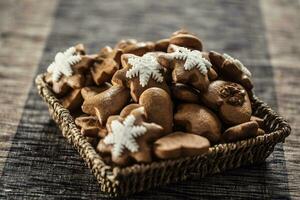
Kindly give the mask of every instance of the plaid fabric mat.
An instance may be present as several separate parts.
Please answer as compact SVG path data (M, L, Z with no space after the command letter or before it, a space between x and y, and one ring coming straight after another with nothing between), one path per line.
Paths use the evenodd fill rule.
M290 121L293 131L286 143L277 146L274 152L263 165L249 166L208 177L170 185L131 196L127 199L216 199L281 199L300 198L299 186L300 182L300 147L299 143L300 85L298 78L300 74L300 31L299 0L243 1L234 0L230 1L214 0L199 1L195 0L138 1L130 0L122 1L98 0L40 1L36 0L17 2L13 0L0 0L0 28L1 32L0 73L0 199L88 199L105 198L100 192L95 179L73 148L68 144L50 118L46 106L38 95L32 80L36 74L45 71L57 51L80 42L84 43L90 52L96 52L105 45L112 45L122 38L136 38L140 40L155 40L169 36L174 31L183 27L197 34L203 39L205 49L229 53L240 59L253 73L257 95Z

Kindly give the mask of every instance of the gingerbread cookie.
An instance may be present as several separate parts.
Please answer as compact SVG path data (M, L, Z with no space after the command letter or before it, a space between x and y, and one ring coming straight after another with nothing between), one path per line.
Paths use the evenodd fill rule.
M84 100L88 100L87 99L92 97L110 88L111 86L111 84L107 83L105 83L100 86L93 86L85 87L81 89L81 93Z
M85 84L85 78L84 74L87 69L91 66L95 59L95 55L81 55L80 50L79 53L75 47L72 47L63 52L59 52L56 54L54 62L50 64L47 70L49 75L46 78L46 82L52 85L52 89L57 95L61 96L69 92L71 88L76 89L83 87Z
M201 40L198 38L193 34L185 30L181 30L174 32L171 38L170 39L169 43L172 44L179 46L186 47L190 49L192 49L202 51L203 47Z
M137 43L137 40L133 39L123 39L121 40L116 44L115 49L120 49L122 50L126 48L131 45L133 45Z
M169 69L172 70L172 78L174 83L178 83L187 84L192 86L196 89L200 90L202 92L206 91L210 82L208 76L208 71L211 66L211 64L208 60L203 57L201 52L197 50L191 50L184 47L174 46L176 45L170 45L169 48L172 53L163 54L158 57L160 64Z
M169 45L170 39L163 39L159 40L155 42L155 51L167 52L168 47Z
M139 104L143 106L144 107L147 114L147 121L155 123L163 127L164 131L164 135L172 132L173 122L173 104L171 99L168 93L162 89L154 87L148 89L144 91L140 97Z
M210 142L204 137L190 133L180 132L175 132L158 139L154 144L154 152L155 156L161 159L167 159L183 157L188 156L201 155L207 152L208 152L210 146Z
M265 132L261 129L259 129L258 123L255 121L249 121L251 122L246 122L229 128L222 134L222 138L223 138L225 142L234 142L245 139L258 136L259 135L263 135L264 133Z
M142 107L142 105L133 103L134 104L130 104L123 108L121 112L120 113L120 117L124 118L124 117L128 116L131 112L131 111L140 107Z
M101 59L99 57L97 60L91 68L91 72L94 82L98 85L100 85L106 82L109 82L114 74L120 67L120 60L122 53L122 51L120 50L112 50L111 48L107 47L106 46L106 51L108 51L102 54L104 54Z
M181 127L187 132L193 133L207 138L210 142L214 144L219 142L221 137L221 123L217 116L211 111L205 107L200 105L194 104L182 104L177 107L177 111L174 116L174 122L176 125Z
M204 104L209 107L217 111L221 119L227 124L231 125L235 125L243 123L249 121L252 113L251 103L247 93L245 89L240 85L236 83L226 81L218 80L211 83L206 93L201 93L201 99Z
M224 80L226 80L238 83L242 85L247 91L249 91L253 88L253 84L251 80L252 76L250 72L239 60L234 58L227 54L222 55L216 52L212 51L210 52L209 53L209 57L212 63L215 67Z
M107 135L107 131L105 127L101 127L100 122L99 124L98 118L94 116L83 115L79 117L78 116L75 120L75 123L81 130L82 135L88 137L97 138L95 137L100 137L102 138L106 136Z
M128 45L124 48L122 48L123 53L126 54L133 54L137 56L142 56L147 53L150 52L154 51L155 45L153 42L139 42L137 43Z
M97 147L97 150L102 153L107 153L111 154L111 159L115 164L124 166L130 163L130 161L135 162L144 163L148 163L152 161L151 150L151 146L152 142L160 137L163 130L160 126L153 123L148 123L144 121L146 116L144 108L141 107L136 109L132 110L130 114L124 118L117 116L110 116L114 120L109 119L107 124L108 134L104 139L100 141Z
M59 100L62 102L63 107L71 111L75 111L76 109L80 108L81 104L82 104L83 100L80 89L74 89L66 96Z
M199 92L196 90L184 84L176 83L178 84L172 84L171 88L172 96L176 99L183 102L190 103L199 103L200 101Z
M132 99L136 102L138 102L140 95L147 89L153 87L157 87L163 89L169 93L169 89L166 83L165 78L165 69L157 62L156 55L152 53L147 53L141 57L130 54L123 54L121 59L122 63L123 69L117 71L112 80L113 85L122 85L130 88L130 92Z
M127 88L120 86L113 86L108 89L90 98L84 100L83 104L82 105L82 111L85 113L92 115L97 115L101 125L105 124L107 119L110 115L114 115L119 113L122 109L129 101L130 100L129 91Z
M250 121L256 121L258 123L259 127L260 128L264 128L264 119L260 118L256 116L251 116Z

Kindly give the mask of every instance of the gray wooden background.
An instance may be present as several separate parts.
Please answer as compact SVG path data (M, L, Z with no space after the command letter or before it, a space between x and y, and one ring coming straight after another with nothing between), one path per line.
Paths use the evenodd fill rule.
M128 199L216 199L283 199L300 198L299 188L300 184L300 126L299 121L300 107L300 37L300 3L296 0L255 0L249 1L227 0L206 0L202 1L194 0L183 1L179 0L151 1L142 0L138 1L130 0L121 1L99 0L50 0L46 1L32 0L0 0L0 199L89 199L106 198L99 191L96 181L73 148L64 140L55 124L51 121L45 105L37 94L33 81L37 73L45 71L46 67L53 59L55 52L80 42L86 44L90 52L95 52L105 45L112 45L122 38L136 38L140 40L155 40L166 37L179 28L187 28L202 38L205 50L214 50L229 53L243 61L254 74L256 93L282 115L286 117L292 125L293 132L284 145L280 144L264 164L257 166L249 166L208 177L175 184L130 196Z

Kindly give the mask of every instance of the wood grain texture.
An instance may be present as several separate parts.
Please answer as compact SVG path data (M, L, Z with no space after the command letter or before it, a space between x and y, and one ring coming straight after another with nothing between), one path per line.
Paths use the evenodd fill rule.
M286 116L292 127L292 133L286 140L284 147L288 177L289 189L292 198L299 199L300 197L299 189L300 181L300 156L299 152L300 146L300 118L299 120L300 111L299 107L300 103L300 34L300 14L299 16L300 5L300 1L282 1L270 0L268 1L261 1L262 8L267 31L267 36L270 55L270 60L274 69L274 78L276 93L278 104L278 110L281 115Z
M57 7L55 21L45 47L43 56L39 65L38 72L43 72L52 60L55 52L80 42L85 43L91 52L95 52L105 45L112 45L120 39L136 37L140 40L154 40L166 37L178 28L185 27L199 35L204 40L204 48L228 53L237 57L247 65L253 73L257 94L274 108L277 109L277 96L275 92L273 69L270 62L264 23L258 0L250 1L223 1L219 0L213 1L207 0L203 1L191 0L184 3L178 0L154 1L115 1L105 0L101 1L93 0L87 2L83 0L74 0L70 1L61 1ZM45 105L37 94L34 85L30 90L16 134L4 168L3 174L0 178L0 198L27 199L58 199L89 199L104 198L105 196L99 192L97 182L72 147L66 143L55 124L51 121ZM201 179L197 178L181 183L171 185L134 195L127 199L213 199L217 198L228 199L243 199L247 198L258 199L290 199L285 159L282 145L278 145L274 153L269 157L267 162L261 165L245 167Z
M26 99L42 53L51 24L54 9L56 4L56 0L48 3L36 0L27 0L23 1L11 0L0 1L0 44L1 48L0 55L0 113L0 125L1 129L0 140L0 175L2 174L2 170L13 138L18 126Z

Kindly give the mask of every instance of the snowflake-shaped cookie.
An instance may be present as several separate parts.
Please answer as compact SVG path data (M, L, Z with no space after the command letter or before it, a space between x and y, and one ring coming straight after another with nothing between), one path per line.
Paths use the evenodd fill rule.
M249 77L253 76L252 75L250 71L237 59L236 59L225 53L223 55L224 58L234 63L243 73Z
M139 77L139 81L141 86L144 87L147 85L150 78L151 76L155 81L159 82L163 82L163 78L164 78L160 71L164 68L159 64L157 60L153 55L149 54L145 54L141 57L133 55L132 56L128 58L128 63L132 66L126 73L126 77L130 79L134 77L140 76Z
M139 147L135 139L136 138L146 133L147 129L143 126L142 125L138 126L134 125L135 120L136 120L134 116L132 115L128 115L122 123L121 122L117 120L112 120L111 125L112 133L106 136L103 140L105 144L109 145L109 144L113 145L113 147L112 152L113 156L117 157L121 156L124 150L124 148L126 148L131 152L137 152Z
M52 80L55 82L59 81L62 75L69 76L73 75L73 71L71 67L81 61L81 57L80 55L76 53L76 49L75 47L71 47L64 52L58 52L55 57L55 61L48 66L47 71L50 73L52 73Z
M208 70L212 65L208 60L203 57L201 52L197 50L191 50L187 48L183 47L179 47L175 49L175 52L169 53L168 56L173 59L184 60L185 60L184 67L185 70L190 70L194 68L195 67L204 75L206 75Z

